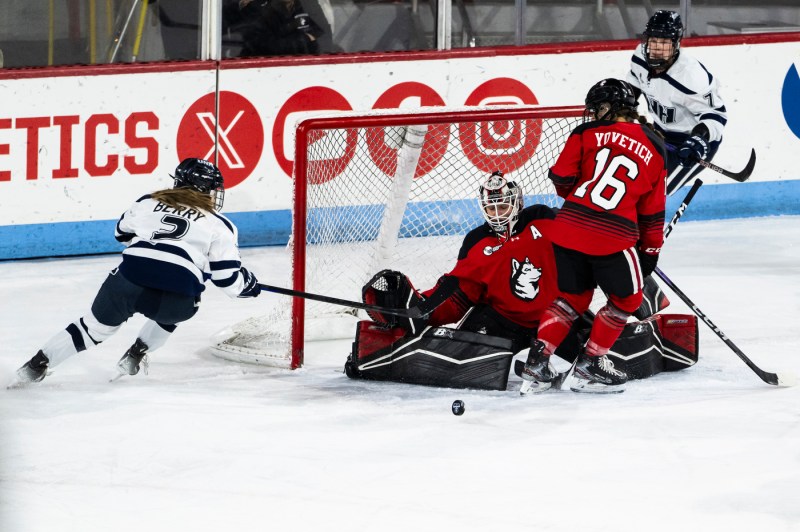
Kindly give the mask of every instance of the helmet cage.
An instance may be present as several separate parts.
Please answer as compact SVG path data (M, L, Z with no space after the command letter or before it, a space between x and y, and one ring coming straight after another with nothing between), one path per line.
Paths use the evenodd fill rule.
M658 69L663 68L671 64L677 57L679 53L680 44L683 34L683 28L682 21L679 14L673 11L663 10L658 10L648 21L646 27L642 34L642 39L643 53L646 61L650 67ZM670 39L673 49L670 57L664 58L651 58L650 53L650 38Z
M188 158L181 162L178 166L173 177L174 181L174 188L189 188L205 194L210 194L213 198L215 211L220 211L224 203L224 180L218 168L214 165L206 160L195 158Z
M496 233L500 234L511 233L518 218L519 211L523 208L523 199L521 190L514 181L507 180L500 171L496 171L489 176L479 190L481 212L485 220Z

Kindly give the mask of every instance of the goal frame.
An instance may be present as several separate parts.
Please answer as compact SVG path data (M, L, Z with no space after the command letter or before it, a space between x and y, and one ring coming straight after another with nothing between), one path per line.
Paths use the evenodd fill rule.
M292 288L297 291L305 291L306 279L306 248L308 173L308 163L307 156L311 131L341 128L366 128L445 124L468 121L482 122L500 120L521 120L580 117L586 109L582 106L519 106L511 108L448 109L419 112L403 112L391 114L367 114L359 116L348 115L308 118L300 122L295 129L295 145L293 178L294 182L292 236ZM291 313L290 368L296 369L304 365L305 350L304 342L305 326L305 298L293 297Z

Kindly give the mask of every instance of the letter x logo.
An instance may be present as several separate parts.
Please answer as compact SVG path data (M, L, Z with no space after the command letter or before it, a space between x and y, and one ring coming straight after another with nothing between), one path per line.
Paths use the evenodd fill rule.
M221 127L215 131L217 125L214 114L209 112L200 112L196 115L202 126L208 135L212 142L211 147L203 158L209 160L214 151L214 147L217 142L219 143L219 154L223 159L229 168L234 169L244 168L244 164L228 136L244 113L241 109L226 127Z
M237 93L229 91L220 91L218 103L215 93L208 93L197 100L186 110L178 128L176 143L178 161L190 157L198 157L214 161L223 174L226 188L233 187L248 178L260 162L264 146L264 127L258 112L255 107L248 99ZM215 162L215 148L219 157Z

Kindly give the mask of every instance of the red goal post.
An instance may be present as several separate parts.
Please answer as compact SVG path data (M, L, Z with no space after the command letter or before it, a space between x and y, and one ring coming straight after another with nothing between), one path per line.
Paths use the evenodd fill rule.
M584 107L538 107L518 106L457 109L431 108L409 111L381 111L362 114L346 112L303 120L295 129L294 191L291 248L291 288L351 300L360 300L362 286L380 269L389 268L405 272L418 289L426 289L454 266L464 234L483 222L478 205L478 188L487 175L498 169L522 186L526 205L538 201L553 206L560 204L547 174L572 130L580 123ZM297 368L303 365L306 335L334 334L334 319L347 316L340 336L354 335L357 313L293 297L290 316L255 317L233 327L235 333L211 347L214 354L225 358ZM279 335L267 330L281 319L288 324Z

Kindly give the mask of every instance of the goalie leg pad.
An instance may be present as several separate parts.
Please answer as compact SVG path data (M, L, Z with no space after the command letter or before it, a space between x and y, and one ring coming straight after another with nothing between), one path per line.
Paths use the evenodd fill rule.
M696 315L674 314L657 314L659 329L661 333L663 361L663 371L675 371L689 367L697 363L699 356L699 342L698 319Z
M640 307L632 313L638 320L643 320L666 308L670 304L669 300L652 276L649 276L644 279L644 283L642 291L643 299Z
M627 372L630 378L642 379L664 371L675 371L692 366L698 361L699 339L697 317L693 315L677 314L658 314L653 317L643 321L628 324L608 354L614 362L615 366Z
M644 321L631 323L625 326L618 339L613 345L607 355L613 362L615 367L627 373L630 379L643 379L660 373L663 369L662 354L657 336L658 332L656 320L649 319Z
M377 330L374 323L360 322L358 328L357 337L345 367L346 374L350 377L446 387L491 390L506 390L513 353L510 340L503 338L442 327L428 327L421 335L396 338L398 329ZM385 346L370 352L367 345L380 346L383 342Z

